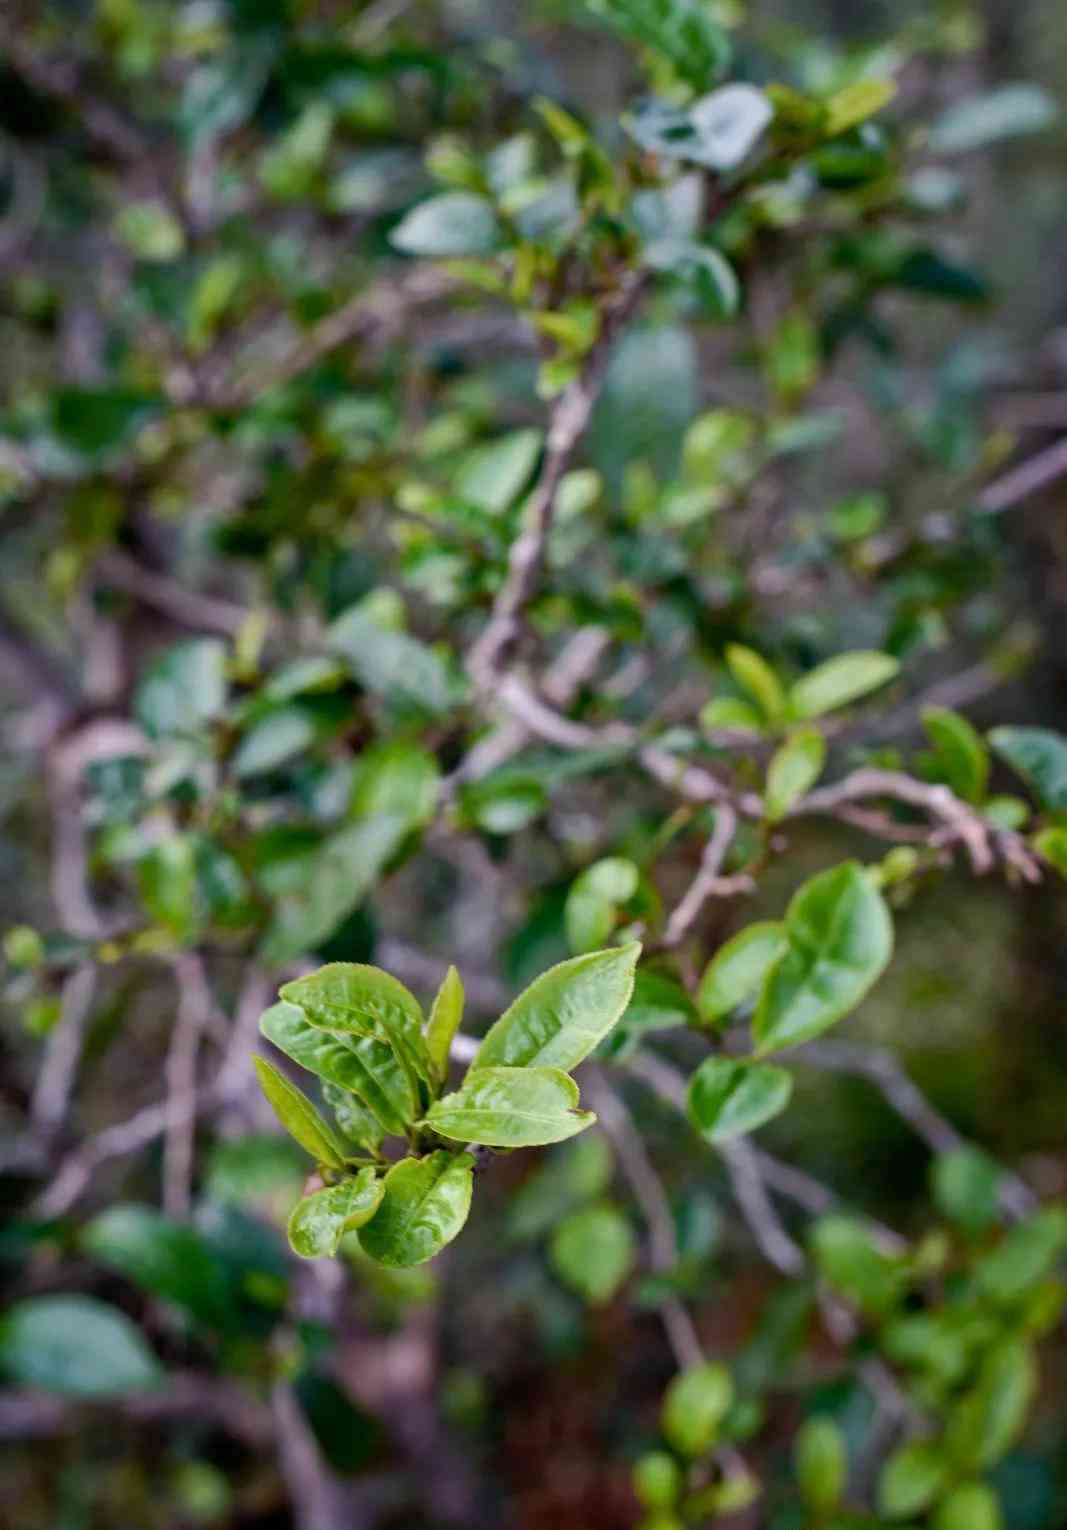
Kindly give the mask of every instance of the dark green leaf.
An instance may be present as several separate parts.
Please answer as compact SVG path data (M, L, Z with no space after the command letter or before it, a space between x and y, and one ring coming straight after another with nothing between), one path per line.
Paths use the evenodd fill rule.
M82 1244L91 1257L117 1270L146 1291L187 1311L194 1319L211 1327L224 1327L232 1315L231 1294L225 1271L214 1251L193 1227L170 1220L148 1206L120 1204L110 1207L90 1222L82 1235Z
M433 714L445 713L462 698L465 688L449 663L436 651L409 634L381 626L359 607L339 616L327 631L327 641L331 649L344 659L354 677L371 691L403 702Z
M940 776L958 796L969 802L980 803L985 796L990 764L988 752L979 734L963 716L944 708L928 707L922 711L922 723L936 750L936 760Z
M17 1384L74 1397L89 1398L115 1396L144 1391L159 1386L164 1378L163 1370L135 1325L121 1312L85 1295L55 1295L32 1298L12 1306L0 1323L0 1368Z
M1067 811L1067 738L1050 730L1030 727L1000 727L989 733L989 739L997 753L1027 781L1042 807L1054 811Z

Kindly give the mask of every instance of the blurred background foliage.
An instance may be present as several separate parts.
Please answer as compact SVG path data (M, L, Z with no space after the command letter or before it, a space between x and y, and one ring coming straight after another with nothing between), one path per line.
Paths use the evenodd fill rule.
M514 214L551 219L556 148L530 103L546 96L596 128L618 161L632 151L617 124L649 77L608 5L326 0L6 0L0 26L0 689L9 744L0 775L0 924L45 932L45 957L9 948L0 1119L5 1175L0 1270L12 1301L62 1295L19 1353L92 1328L101 1369L39 1395L0 1391L1 1521L28 1530L127 1525L629 1527L639 1521L630 1467L651 1442L674 1365L659 1333L655 1276L632 1273L634 1231L600 1136L494 1164L467 1233L437 1264L394 1273L357 1259L313 1280L289 1261L278 1229L306 1173L299 1155L234 1098L199 1142L195 1229L156 1225L161 1146L93 1168L79 1216L30 1210L58 1152L156 1104L189 953L208 951L218 1014L257 1004L246 958L376 960L428 998L448 959L463 970L479 1020L567 950L566 891L582 866L610 850L646 862L664 831L664 804L603 762L537 748L457 796L452 834L423 830L418 781L403 784L403 834L368 844L395 782L372 752L398 743L412 771L455 768L464 739L461 651L477 633L542 447L547 377L512 306L398 253L394 231L432 190L494 175ZM725 327L728 279L666 281L618 348L548 549L553 588L534 613L545 638L594 621L610 631L613 663L581 700L588 719L646 717L690 729L711 695L739 697L719 659L726 642L749 642L793 673L846 648L891 651L908 675L862 738L886 763L923 746L908 697L934 695L976 720L1064 726L1067 479L1001 507L978 489L1067 430L1066 23L1058 0L792 0L708 1L703 11L737 35L734 75L818 92L868 68L898 77L892 136L861 128L821 168L831 207L795 205L788 182L768 186L760 226L727 213L719 242L743 280L742 316ZM965 1134L1019 1167L1044 1198L1067 1192L1063 887L1015 888L958 871L918 887L898 917L895 964L849 1025L851 1038L891 1045L932 1101ZM641 1093L632 1104L676 1211L680 1257L671 1279L694 1302L706 1351L729 1360L763 1410L753 1453L767 1493L735 1523L799 1527L789 1456L802 1417L832 1415L858 1451L871 1424L864 1391L809 1329L810 1294L761 1265L731 1203L718 1157ZM799 1068L794 1106L760 1140L913 1238L930 1229L930 1155L863 1079ZM1029 1430L993 1476L1008 1530L1067 1525L1063 1326L1044 1342L1040 1396ZM91 951L74 1120L33 1116L42 1051ZM804 825L745 913L776 916L800 879L865 843L839 826ZM915 146L904 219L885 233L866 178ZM684 835L646 898L677 902L700 848ZM356 833L363 879L332 892L323 846ZM562 376L589 315L577 301L547 340ZM147 755L102 732L132 715L152 743ZM93 905L78 894L83 813ZM702 931L709 951L737 922L729 910ZM331 1471L307 1478L308 1441ZM120 1409L91 1402L93 1392L130 1394ZM660 56L652 82L676 84Z

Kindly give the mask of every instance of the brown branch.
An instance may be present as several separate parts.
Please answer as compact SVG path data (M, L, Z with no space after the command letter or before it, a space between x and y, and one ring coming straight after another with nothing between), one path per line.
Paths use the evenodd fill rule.
M49 1036L44 1058L39 1072L30 1107L30 1120L34 1137L45 1154L65 1120L82 1052L85 1029L96 987L95 965L87 961L76 967L63 984L60 1018Z
M737 819L734 810L725 803L716 808L714 828L705 845L699 868L688 889L669 917L662 940L659 944L662 949L671 949L682 943L690 933L705 904L710 898L732 896L739 892L752 890L753 884L749 876L724 877L719 874L736 831Z
M186 953L175 958L171 965L178 992L177 1013L165 1067L168 1106L163 1165L163 1207L168 1216L184 1220L190 1213L194 1146L195 1111L186 1110L185 1101L196 1095L196 1073L201 1039L213 1012L213 1001L202 959L194 953Z
M612 300L605 305L600 334L578 377L562 393L552 409L543 464L526 508L524 527L511 546L506 574L486 626L469 653L469 670L481 691L491 694L496 681L512 659L522 634L525 610L537 590L554 515L558 488L587 425L600 392L614 341L631 318L647 288L648 277L643 273L627 272Z
M649 1232L649 1264L654 1273L669 1277L677 1267L679 1256L675 1222L665 1191L623 1101L608 1083L602 1072L590 1070L587 1075L586 1092L606 1135L614 1148L624 1175L644 1216ZM690 1313L678 1297L667 1297L658 1308L676 1363L682 1370L701 1364L705 1356Z
M1011 508L1040 491L1067 474L1067 436L1046 449L1013 468L984 488L978 496L978 508L986 513L995 514Z

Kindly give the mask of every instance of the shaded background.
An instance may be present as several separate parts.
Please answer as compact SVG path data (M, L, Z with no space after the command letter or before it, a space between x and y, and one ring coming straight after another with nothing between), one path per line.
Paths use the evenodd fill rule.
M401 1279L366 1269L333 1336L322 1334L350 1397L323 1376L307 1382L303 1402L346 1486L342 1524L624 1528L635 1523L626 1459L647 1435L672 1366L654 1317L622 1299L591 1315L551 1277L540 1244L558 1214L559 1160L549 1172L512 1159L486 1180L470 1230L435 1266ZM930 1096L967 1134L1020 1166L1043 1195L1067 1192L1063 1126L1067 1116L1067 895L1057 887L1022 893L960 875L920 895L900 921L896 962L851 1026L853 1034L891 1043ZM917 313L904 320L917 393L907 403L934 421L941 404L930 378L966 391L978 421L1016 431L1034 453L1067 434L1067 118L1039 138L996 146L970 168L971 201L948 225L949 242L978 260L994 287L995 304L973 315ZM284 1526L291 1515L253 1419L235 1436L208 1423L195 1396L186 1419L154 1419L150 1405L121 1414L7 1420L0 1523L27 1530L196 1524ZM981 725L1017 720L1067 728L1067 476L998 519L999 598L1028 665L1006 683L977 682L963 709ZM924 1225L928 1156L864 1083L800 1074L796 1108L767 1131L768 1144L908 1231ZM91 232L8 252L0 284L0 397L6 404L55 377L79 382L95 376L104 339L85 276L95 260ZM376 901L378 929L483 971L486 951L505 951L499 979L508 991L561 953L555 933L518 944L507 866L472 854L467 865L431 856L404 870ZM711 1152L676 1155L677 1124L644 1107L640 1124L683 1210L699 1292L699 1323L710 1350L738 1351L774 1282L739 1234ZM0 655L0 696L12 741L0 774L0 924L54 922L48 878L49 812L24 713L41 698L25 653L11 640ZM80 1089L83 1132L154 1099L170 1016L170 994L147 963L107 978L95 1009ZM564 26L552 8L471 4L453 8L468 39L494 37L523 50L546 91L610 115L629 97L632 61L605 34ZM1052 1530L1067 1524L1067 1354L1061 1337L1046 1345L1043 1401L1024 1446L1000 1470L1011 1530ZM1067 96L1067 19L1058 0L983 0L988 39L968 67L985 83L1027 79ZM834 481L865 478L928 513L936 511L940 484L878 432L857 402L859 360L832 382L830 399L854 411L842 455L799 465L793 490L815 502ZM5 634L30 621L55 522L16 515L6 528L0 586ZM838 39L875 39L924 5L792 2L751 7L759 22L803 23ZM11 1012L3 1029L5 1135L14 1140L39 1050ZM33 155L50 155L48 118L0 67L0 123L17 137L28 128ZM250 1202L249 1181L225 1143L206 1165L206 1185L221 1205ZM145 608L123 629L129 670L176 629ZM151 1163L111 1168L96 1200L151 1198ZM850 848L847 837L811 830L789 866L789 879ZM761 1446L772 1484L796 1416L788 1396L781 1399ZM263 1210L283 1204L301 1170L281 1148L258 1200ZM26 322L24 299L11 296L32 274L51 284L55 306L46 325ZM162 1313L148 1313L148 1329L162 1352L188 1363L187 1346ZM715 400L720 383L713 352L698 358L695 401ZM80 658L69 634L44 631L55 668L68 672ZM5 1272L18 1291L26 1252L16 1237L6 1248ZM130 1288L93 1272L92 1290L124 1305ZM946 655L947 674L980 662L964 640ZM309 1324L333 1298L319 1280L305 1296ZM769 877L759 901L777 909L785 887ZM606 810L594 795L575 794L575 815ZM16 1171L4 1184L11 1206L25 1190ZM474 1009L488 1017L497 995L488 992ZM269 1280L272 1253L256 1254ZM47 1289L48 1266L32 1275Z

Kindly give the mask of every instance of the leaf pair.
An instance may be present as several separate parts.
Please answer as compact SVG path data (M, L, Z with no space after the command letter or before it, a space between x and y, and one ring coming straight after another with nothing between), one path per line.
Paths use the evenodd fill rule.
M834 656L805 674L787 688L773 668L758 652L741 644L729 644L725 652L726 664L735 683L745 694L745 698L717 697L701 710L701 723L707 730L733 729L758 733L817 718L862 698L895 677L899 669L898 661L890 655L872 650L859 650Z
M459 1090L440 1098L452 1042L463 1015L463 987L455 968L449 968L426 1021L416 998L392 976L368 965L337 963L282 987L282 999L261 1017L260 1031L285 1054L320 1078L342 1134L379 1161L353 1158L345 1141L294 1084L263 1058L255 1059L260 1082L282 1124L334 1181L300 1200L288 1227L293 1248L306 1258L334 1254L346 1230L359 1229L363 1249L381 1263L404 1267L428 1259L458 1233L470 1208L472 1157L432 1146L435 1140L507 1148L557 1143L585 1129L596 1117L580 1109L578 1088L568 1074L610 1031L629 1004L640 946L631 945L580 956L541 975L510 1007L487 1034ZM385 1135L405 1136L417 1147L431 1145L432 1151L400 1161L381 1178L380 1142Z

